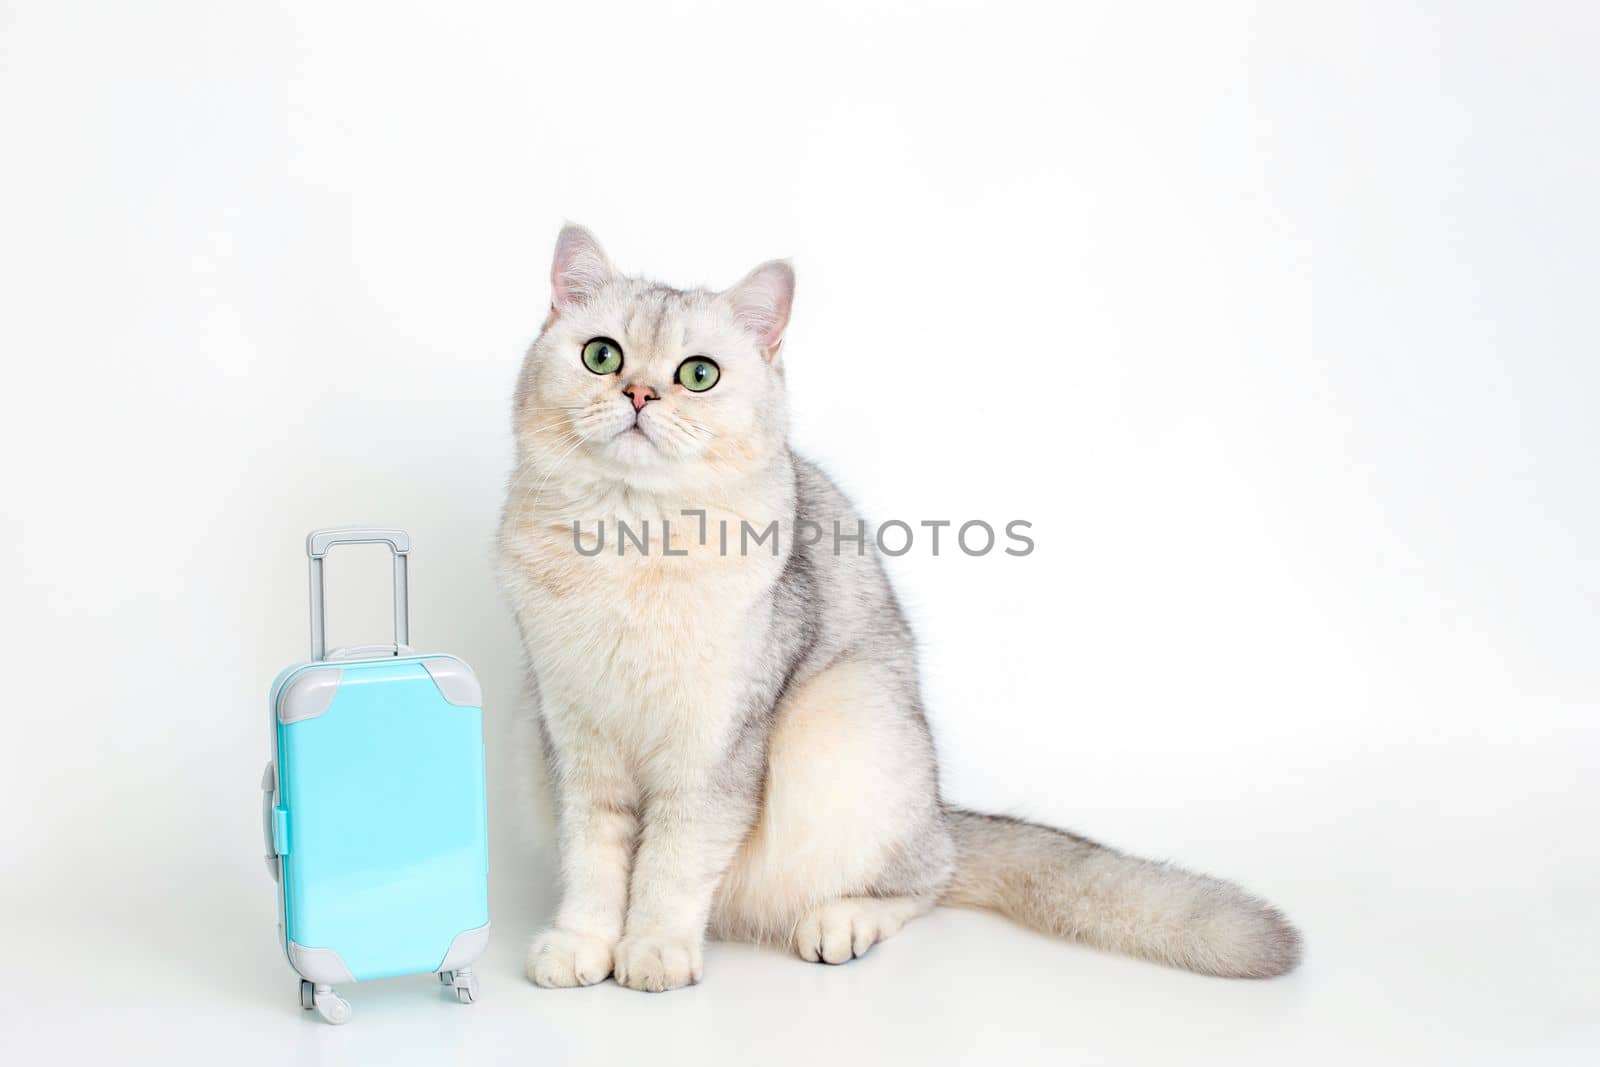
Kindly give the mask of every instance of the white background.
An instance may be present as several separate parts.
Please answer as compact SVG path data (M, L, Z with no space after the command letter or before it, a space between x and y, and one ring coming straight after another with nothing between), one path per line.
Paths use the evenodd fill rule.
M956 1062L1315 1061L1578 1062L1600 1045L1596 992L1600 525L1596 278L1600 19L1585 4L1049 5L472 5L0 3L0 357L5 363L0 618L7 655L3 781L4 1056L175 1063ZM1307 934L1304 969L1268 984L1203 979L1052 942L987 916L941 911L851 967L827 970L749 946L713 946L699 988L651 998L614 987L546 993L520 977L521 944L552 907L548 815L517 753L521 653L492 575L491 541L510 461L509 390L547 304L547 257L564 216L594 227L621 266L682 284L727 284L764 257L794 256L801 284L788 346L796 444L825 462L873 518L1030 519L1039 548L1028 559L911 553L891 568L922 636L927 695L952 800L1034 816L1240 881L1284 906ZM496 940L478 1007L448 1004L427 978L353 988L356 1022L337 1030L302 1014L278 949L257 821L268 682L305 649L304 532L358 520L411 530L415 643L463 655L487 685ZM383 639L383 560L349 549L332 565L335 641Z

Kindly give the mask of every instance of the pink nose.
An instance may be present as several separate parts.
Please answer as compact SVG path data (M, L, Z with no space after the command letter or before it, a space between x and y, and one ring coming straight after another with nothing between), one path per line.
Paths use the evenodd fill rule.
M622 392L629 397L636 412L640 411L648 401L659 399L659 396L655 390L649 387L636 384L629 384L623 388Z

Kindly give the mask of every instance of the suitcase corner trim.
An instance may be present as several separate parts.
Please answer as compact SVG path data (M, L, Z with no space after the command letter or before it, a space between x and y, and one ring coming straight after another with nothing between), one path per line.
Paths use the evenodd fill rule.
M302 977L315 983L331 984L356 982L356 980L338 952L332 948L302 946L286 938L286 949L291 965Z
M283 683L277 694L275 713L276 721L285 725L318 717L327 711L336 697L343 680L343 668L328 666L308 666L298 671Z
M481 686L474 672L464 661L452 655L437 655L421 658L421 663L445 701L456 706L481 708L483 702Z
M442 971L458 970L468 966L477 960L487 948L490 934L490 923L486 922L480 926L460 932L453 938L445 956L437 970Z

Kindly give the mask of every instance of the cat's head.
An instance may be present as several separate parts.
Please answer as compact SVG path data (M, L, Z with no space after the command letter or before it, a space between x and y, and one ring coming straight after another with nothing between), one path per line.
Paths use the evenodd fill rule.
M795 274L785 261L763 263L726 291L677 290L617 273L590 231L568 224L558 238L551 275L551 312L526 358L516 397L515 428L522 467L529 477L578 486L615 483L649 491L705 489L764 468L784 446L787 426L780 349L792 302Z

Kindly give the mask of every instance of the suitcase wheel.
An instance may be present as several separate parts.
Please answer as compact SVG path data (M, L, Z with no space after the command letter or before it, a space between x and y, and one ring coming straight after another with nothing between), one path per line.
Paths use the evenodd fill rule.
M444 971L439 973L441 983L451 986L459 1003L471 1004L476 1001L479 989L477 977L469 967L453 971Z
M311 1010L315 1007L314 998L314 986L312 982L305 980L300 981L300 996L301 1006L303 1010Z
M313 999L315 1008L326 1022L336 1025L343 1024L350 1019L352 1012L349 1003L334 992L331 986L319 984L314 987Z

